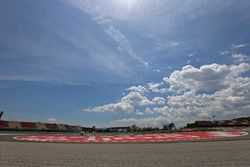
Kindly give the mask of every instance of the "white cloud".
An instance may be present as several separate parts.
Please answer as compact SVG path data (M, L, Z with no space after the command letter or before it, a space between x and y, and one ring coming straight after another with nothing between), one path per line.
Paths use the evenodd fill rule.
M154 113L151 108L147 107L144 112L146 113L144 114L154 114Z
M188 57L193 57L195 54L195 52L191 52L193 53L188 54Z
M147 90L144 86L138 85L140 86L132 86L126 89L126 90L130 91L134 91L142 93L147 92Z
M250 95L250 79L248 78L234 77L233 82L230 78L231 84L227 88L221 89L212 94L198 94L193 91L185 92L184 94L173 96L169 96L168 101L168 105L170 109L170 113L174 112L176 116L181 116L187 120L193 117L197 119L206 119L215 114L227 115L231 115L233 116L248 112L250 108L250 103L249 99ZM227 82L229 81L224 81Z
M152 127L156 127L160 125L162 125L167 122L168 122L166 118L161 116L153 118L146 118L138 119L132 118L124 119L113 121L112 120L111 125L116 126L130 126L134 124L141 127L146 127L150 126Z
M233 44L232 47L234 49L241 48L249 46L249 44Z
M148 62L144 61L143 59L138 56L137 55L130 44L129 40L127 39L125 35L120 32L120 30L112 25L109 25L109 26L105 28L106 33L115 41L116 41L119 46L119 49L120 47L122 51L123 50L130 56L145 66L148 66Z
M135 113L135 109L138 108L147 106L158 105L162 105L165 103L165 99L161 97L155 97L151 100L150 100L145 96L138 92L137 92L133 91L135 92L130 92L130 93L122 97L119 102L115 103L106 104L101 106L97 106L93 108L88 108L83 110L83 111L92 112L124 112L129 114L134 113Z
M73 6L87 13L91 16L92 20L103 27L106 33L117 43L119 50L122 50L128 54L126 55L128 55L142 64L142 65L146 66L150 65L149 64L136 54L134 50L126 36L116 27L113 24L111 19L107 16L106 15L105 10L100 6L88 0L77 1L71 0L73 1L70 1Z
M250 65L245 63L242 63L238 65L230 65L232 66L214 64L208 65L203 66L199 68L190 67L185 67L180 71L178 73L174 72L170 75L175 78L179 78L178 82L172 82L170 78L170 87L174 92L178 92L182 89L182 93L175 95L169 96L167 105L169 108L162 111L158 109L158 113L159 112L168 117L174 116L173 119L181 117L185 122L197 119L208 119L211 115L218 114L224 115L239 116L245 113L249 113L250 105L250 77L240 77L241 73L249 71ZM208 90L214 89L216 91L213 93L207 93L199 94L197 91L201 89Z
M113 126L130 126L134 124L141 127L161 127L162 129L163 124L170 123L172 123L173 119L174 118L170 118L163 116L156 116L158 117L144 118L137 119L135 118L128 118L112 121L111 121L110 125ZM182 118L175 118L175 123L182 122L183 122Z
M121 102L129 103L133 105L134 106L145 106L150 105L153 103L145 96L144 96L138 92L130 92L129 94L121 98Z
M148 83L147 86L148 84L148 89L153 92L155 92L153 93L159 92L159 87L164 83Z
M167 88L162 88L163 85L164 87L164 82L159 82L161 83L147 83L147 87L148 85L147 89L152 92L155 93L163 93L167 92Z
M117 103L112 103L101 106L97 106L93 108L88 108L83 110L83 111L92 112L120 112L133 113L134 111L134 107L129 103L123 102L119 102Z
M139 111L137 111L136 110L135 115L141 115L139 116L144 115L144 113Z
M161 115L166 116L169 118L173 116L168 114L170 114L169 111L170 111L168 106L164 106L162 107L157 107L153 108L153 112Z
M229 54L229 51L225 50L227 51L218 51L218 54L221 56L228 54Z
M162 97L154 97L152 100L152 102L156 105L164 105L166 101L166 99Z
M59 121L55 118L51 118L53 117L49 118L46 120L50 123L57 123Z
M250 65L245 63L237 65L230 65L232 66L213 64L209 65L205 65L199 68L190 67L184 67L181 71L172 73L171 76L178 79L178 83L176 79L173 81L169 80L171 90L180 94L169 95L167 105L169 107L162 110L159 110L163 108L158 108L155 110L163 115L167 115L167 117L174 116L174 118L181 117L186 122L191 120L200 119L208 119L211 115L216 114L237 116L247 112L249 113L250 105L250 77L240 77L241 73L249 71ZM202 94L197 91L201 89L208 90L214 88L215 92L206 93L202 93ZM183 93L179 93L181 89Z
M250 57L244 54L233 54L232 57L233 58L235 63L241 63L246 62L250 60Z
M191 122L199 119L208 120L213 115L228 116L233 117L250 114L250 77L242 77L242 73L246 72L250 70L250 65L246 63L242 63L237 65L224 65L214 64L204 65L198 68L189 65L184 67L180 70L176 70L171 73L169 77L164 77L162 82L158 83L150 83L145 86L141 86L139 90L143 88L147 89L147 94L143 95L139 92L134 91L121 98L121 100L117 103L113 103L102 106L96 107L88 111L94 111L98 110L103 112L108 111L107 107L116 108L111 110L118 112L116 107L125 105L130 106L130 112L126 112L127 108L119 109L124 112L136 115L151 115L153 118L142 118L138 119L134 118L124 119L111 122L116 125L129 125L136 124L139 126L160 126L164 123L174 122L178 126L184 126L187 122ZM158 97L155 92L159 93L161 89L171 91L172 93L168 92L167 97ZM146 96L153 95L152 100L151 100Z
M224 82L226 81L230 78L237 76L238 76L243 72L248 71L250 67L250 65L245 63L242 63L238 65L230 65L232 66L214 64L206 65L201 66L200 68L196 68L190 65L184 66L181 71L177 70L171 73L171 74L167 81L170 85L169 91L170 89L170 91L179 93L184 92L191 90L200 90L200 89L208 91L211 90L218 90L224 88L230 84L230 82Z
M165 50L170 48L175 47L179 45L180 45L180 43L176 41L164 41L160 42L156 47L156 50Z
M160 73L162 71L160 69L156 69L152 71Z

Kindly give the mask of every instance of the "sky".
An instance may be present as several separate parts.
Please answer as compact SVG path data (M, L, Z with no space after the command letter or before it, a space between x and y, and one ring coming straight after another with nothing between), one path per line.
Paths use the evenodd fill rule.
M179 127L196 120L211 120L214 115L216 119L231 119L237 117L250 116L250 0L204 0L200 1L192 0L153 0L48 0L0 0L0 110L4 111L4 119L9 120L54 122L71 124L75 125L105 127L112 126L126 126L134 124L141 126L161 126L166 123L173 122Z

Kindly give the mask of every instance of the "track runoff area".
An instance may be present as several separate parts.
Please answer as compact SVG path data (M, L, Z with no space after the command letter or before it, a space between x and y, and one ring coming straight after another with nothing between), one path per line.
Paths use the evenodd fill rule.
M245 136L249 133L237 130L233 130L235 131L218 131L196 132L190 132L168 133L158 133L144 134L122 135L114 135L104 136L100 135L94 136L78 136L76 135L72 136L60 134L42 134L22 135L14 137L14 139L22 141L48 142L65 143L119 143L148 142L152 143L153 142L161 142L184 141L188 141L192 140L196 141L199 140L218 139Z

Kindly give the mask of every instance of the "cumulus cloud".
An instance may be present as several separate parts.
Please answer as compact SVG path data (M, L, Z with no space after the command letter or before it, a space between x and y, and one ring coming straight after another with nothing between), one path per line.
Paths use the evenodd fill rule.
M198 68L189 65L184 67L180 70L173 71L168 77L164 77L160 83L149 83L144 86L130 87L131 92L126 95L118 102L92 108L87 111L100 112L112 111L116 112L120 111L136 115L147 115L147 117L138 119L133 118L118 120L111 122L117 125L128 125L135 124L139 126L146 126L156 125L160 126L163 123L175 122L178 126L182 126L189 122L201 119L204 120L210 119L212 115L228 116L232 117L250 114L250 78L242 75L244 72L248 72L250 69L250 65L246 63L241 63L237 65L226 65L214 64L204 65ZM163 91L162 91L159 90L164 90L163 97L156 96ZM140 92L147 92L147 94L143 94ZM147 97L151 96L151 100ZM148 118L148 116L152 116L152 118Z
M161 83L147 83L147 89L152 92L155 93L163 93L167 92L167 89L162 87L163 85L164 87L164 82L159 82Z
M154 114L154 113L151 108L147 107L145 110L145 114Z
M180 93L192 90L203 90L207 91L216 90L222 89L226 87L230 84L229 80L240 75L240 74L249 70L250 69L250 65L245 63L242 63L238 65L230 65L232 66L222 65L216 64L204 65L199 68L196 68L190 65L184 66L181 71L177 70L172 73L171 73L170 77L164 79L170 84L170 86L169 90L173 92Z
M164 80L168 78L163 78L163 81L158 83L148 82L150 83L148 83L144 86L140 85L136 86L132 86L126 89L126 90L131 91L133 91L143 93L149 93L147 92L154 93L163 93L161 94L168 92L168 90L166 86L166 82Z
M93 108L89 108L83 110L85 111L90 112L120 112L118 111L129 113L133 113L134 111L134 107L129 103L123 102L119 102L117 103L112 103L101 106L97 106Z
M151 104L152 102L145 96L144 96L138 92L130 92L129 94L121 98L121 102L123 102L131 104L134 106L146 106Z
M154 97L152 100L153 104L158 105L164 105L166 101L166 99L162 97Z
M143 93L147 91L147 90L144 86L140 85L136 86L132 86L126 89L126 90L131 91L139 92Z
M250 78L241 76L242 73L250 70L250 64L242 63L238 65L230 65L232 66L214 64L201 66L200 68L197 68L190 66L183 67L181 71L174 71L167 80L170 84L170 90L178 94L174 94L168 97L167 102L167 108L163 109L163 107L156 110L164 115L169 118L174 115L174 119L180 117L186 122L197 119L208 119L212 115L216 114L237 116L249 112L250 106ZM216 90L213 92L201 93L199 90L208 90Z
M137 111L136 110L135 115L144 115L144 113L139 111Z
M148 118L137 119L133 118L124 119L113 121L112 120L111 125L116 126L123 126L132 125L134 124L138 126L145 127L149 126L154 127L158 127L156 126L163 125L167 121L165 117L159 116L160 117Z
M135 118L128 118L112 121L110 122L111 126L126 126L135 124L136 125L142 127L161 127L165 124L168 123L172 123L170 119L164 116L156 116L158 117L142 118L137 119ZM183 122L182 118L175 118L175 123L182 122Z
M169 96L168 100L169 112L175 112L176 116L180 116L186 119L187 121L193 117L200 119L206 119L215 114L228 115L236 116L248 112L249 114L250 104L249 98L250 82L250 78L234 77L234 81L231 81L231 84L228 85L228 87L221 89L212 94L198 94L193 91L189 91L184 93L180 95L173 96Z
M162 97L155 97L151 100L150 100L145 96L138 92L133 91L126 95L121 98L119 102L115 103L112 103L100 106L97 106L93 108L88 108L83 110L89 112L124 112L129 114L131 113L135 113L135 108L138 108L147 106L158 105L162 105L165 103L165 99ZM138 113L137 110L136 112Z

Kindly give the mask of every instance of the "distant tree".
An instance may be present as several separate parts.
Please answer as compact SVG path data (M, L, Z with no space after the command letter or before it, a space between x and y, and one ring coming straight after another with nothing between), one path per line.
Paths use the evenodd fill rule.
M159 128L157 127L155 127L151 130L155 131L159 131Z
M148 132L153 131L158 131L160 129L157 127L145 127L141 128L141 131L145 132L148 131Z
M163 126L163 130L169 130L169 124L164 124Z
M169 123L171 124L164 124L163 127L164 130L171 130L176 129L176 127L174 123Z
M92 131L95 132L96 131L96 127L94 126L92 126Z
M134 124L131 126L131 131L134 132L140 131L140 128L138 127Z
M2 117L4 112L2 110L0 113L0 121Z
M109 133L113 131L109 128L108 128L104 130L104 132L108 132Z
M176 127L174 123L170 123L169 126L169 130L177 129L176 128Z

